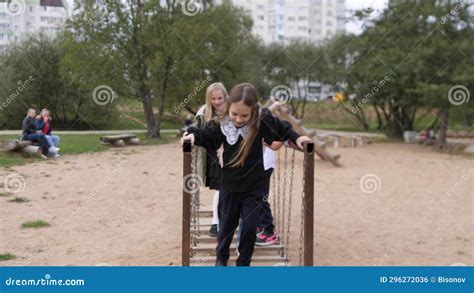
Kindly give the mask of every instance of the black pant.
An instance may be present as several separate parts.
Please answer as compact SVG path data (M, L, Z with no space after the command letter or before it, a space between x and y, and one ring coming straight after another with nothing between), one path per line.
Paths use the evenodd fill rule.
M260 214L259 219L258 227L264 229L264 231L268 234L272 234L274 230L274 225L272 213L269 201L270 181L273 170L273 168L268 169L270 170L265 171L267 176L267 180L264 188L263 191L264 198L262 202L262 206Z
M219 204L218 208L219 214L219 225L218 244L216 250L216 255L218 260L224 262L228 261L230 254L229 250L231 245L234 233L239 223L239 217L241 220L241 237L238 249L239 255L237 262L237 266L249 266L253 254L256 237L256 229L260 214L261 206L263 199L263 193L262 189L245 193L237 192L221 189L219 199Z

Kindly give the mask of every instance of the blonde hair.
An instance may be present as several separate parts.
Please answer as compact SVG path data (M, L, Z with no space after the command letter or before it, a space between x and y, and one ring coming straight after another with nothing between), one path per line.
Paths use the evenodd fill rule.
M213 83L207 88L206 93L205 109L204 116L204 122L207 122L211 120L215 114L215 111L211 104L212 96L212 92L218 90L222 91L224 95L224 99L226 99L228 95L228 93L224 85L220 82L215 82L217 83Z
M249 83L241 83L233 88L230 92L229 97L226 104L225 116L229 116L229 111L231 103L236 103L242 101L246 105L252 109L251 117L248 123L250 128L248 133L241 144L237 153L234 157L229 164L233 167L243 166L246 159L251 151L252 145L257 135L260 126L259 121L260 116L259 111L258 95L257 91L253 85Z

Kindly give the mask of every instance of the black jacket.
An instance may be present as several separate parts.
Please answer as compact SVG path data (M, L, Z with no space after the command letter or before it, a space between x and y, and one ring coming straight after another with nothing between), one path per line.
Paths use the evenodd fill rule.
M22 124L23 136L25 136L29 134L34 133L37 131L37 127L36 118L31 118L27 116L28 117L25 117Z
M275 118L268 109L264 108L261 112L260 119L260 127L258 133L253 142L250 154L247 157L243 166L239 167L231 167L229 164L237 153L244 138L240 136L234 145L230 145L227 141L226 136L221 132L220 124L213 121L206 123L204 128L200 129L195 127L190 127L187 132L195 134L195 143L209 150L215 150L219 148L222 143L224 146L223 159L224 165L221 176L222 184L222 188L229 191L238 192L249 192L264 188L266 177L263 164L263 151L262 138L269 146L274 141L285 141L290 139L295 143L299 136L293 129L290 123Z

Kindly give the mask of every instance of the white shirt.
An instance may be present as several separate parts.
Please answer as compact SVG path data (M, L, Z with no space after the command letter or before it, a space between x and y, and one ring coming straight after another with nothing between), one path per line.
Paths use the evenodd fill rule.
M264 146L263 149L263 158L264 170L268 170L271 168L276 168L276 154L273 150L266 146Z

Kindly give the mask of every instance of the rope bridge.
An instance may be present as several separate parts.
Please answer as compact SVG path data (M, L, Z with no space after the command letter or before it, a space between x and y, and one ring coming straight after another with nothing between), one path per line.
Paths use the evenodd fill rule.
M275 228L278 235L278 244L266 246L256 246L252 260L252 265L291 265L290 251L292 224L292 212L295 194L294 189L295 184L302 184L301 202L298 245L299 265L313 266L314 197L314 143L304 143L303 174L301 182L295 176L295 150L286 146L277 152L277 165L272 175L269 199L271 205ZM188 141L183 146L183 211L182 234L182 266L198 265L215 265L215 250L217 243L216 238L207 235L211 224L212 210L202 210L200 195L200 188L203 184L202 179L196 174L197 166L197 147L193 147ZM234 239L230 249L231 255L230 262L235 261L236 239L236 233L234 233Z

